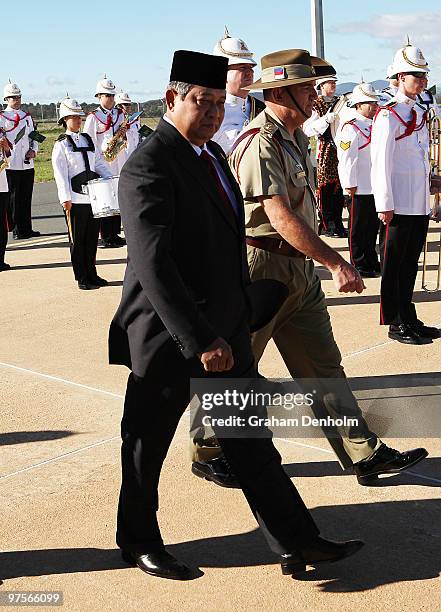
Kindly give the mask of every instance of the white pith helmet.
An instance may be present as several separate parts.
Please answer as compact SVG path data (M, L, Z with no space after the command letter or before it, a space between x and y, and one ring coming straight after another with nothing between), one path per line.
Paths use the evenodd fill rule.
M423 72L428 73L429 69L428 64L420 48L414 46L410 44L409 37L407 43L404 47L399 49L395 54L393 63L391 69L390 79L396 79L399 73L414 72Z
M245 42L239 38L231 37L228 31L227 27L225 27L224 37L217 42L213 50L213 55L226 57L229 61L229 65L240 64L250 64L255 67L256 63L253 58L252 60L254 54L249 50Z
M393 77L391 76L393 73L393 66L392 64L387 67L386 75L386 79L388 80L392 80Z
M9 79L8 83L4 86L4 100L6 101L8 97L17 96L21 96L21 91L17 84L16 83L12 83L10 79Z
M370 83L365 83L363 82L355 86L349 100L348 107L354 107L358 103L374 102L378 102L379 98L374 88Z
M121 91L116 94L115 99L115 103L116 105L121 104L131 104L132 102L127 92L126 92Z
M58 124L61 125L63 119L68 116L84 116L85 114L77 100L71 98L68 96L60 102L59 111L59 115Z
M102 79L97 82L95 96L96 97L100 94L108 94L115 95L116 91L116 88L113 82L105 75Z
M319 89L321 84L325 83L330 81L337 82L338 80L337 76L327 76L329 77L325 77L316 79L316 83L315 85L317 89Z

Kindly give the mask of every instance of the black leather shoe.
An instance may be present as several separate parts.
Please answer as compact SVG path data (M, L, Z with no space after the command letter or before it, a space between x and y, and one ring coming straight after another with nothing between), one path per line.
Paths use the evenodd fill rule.
M4 262L0 262L0 272L10 270L11 268L12 267L8 264Z
M421 337L424 338L436 339L441 337L441 330L435 327L426 326L422 321L418 320L415 322L408 325Z
M120 236L119 235L115 235L117 236L112 237L111 242L119 246L125 246L126 244L126 240Z
M195 462L192 463L192 472L197 476L206 480L211 481L222 487L235 488L241 488L225 456L221 455L220 457L207 461Z
M88 281L86 282L78 282L78 285L79 289L84 290L92 290L97 289L100 287L98 285Z
M102 278L103 277L95 276L97 277L90 278L89 281L90 283L98 286L99 287L103 287L108 285L109 284L107 280Z
M28 237L38 237L42 234L40 232L35 230L31 230L29 233Z
M305 571L308 564L314 566L322 564L335 562L350 556L356 553L364 546L364 542L357 540L353 540L342 542L335 542L330 540L326 540L320 537L316 537L309 543L295 552L281 555L280 559L282 574L287 575L294 575L295 573Z
M347 238L348 236L348 231L344 228L340 228L336 230L336 232L337 236L341 238Z
M122 550L121 553L123 560L133 567L137 566L143 571L150 575L175 580L188 580L197 577L195 572L185 565L181 563L174 557L165 550L154 552L137 554Z
M99 248L117 248L118 245L114 244L112 240L108 239L101 239L101 240L98 245Z
M396 340L402 343L409 344L418 345L423 344L427 344L431 342L430 338L423 337L418 334L414 329L407 324L402 324L398 325L390 325L388 335L390 339Z
M388 447L383 443L371 457L354 465L354 470L359 484L364 485L372 484L377 479L379 474L395 473L399 473L413 466L423 459L427 457L428 453L427 449L421 448L413 449L408 451L400 452L394 449Z

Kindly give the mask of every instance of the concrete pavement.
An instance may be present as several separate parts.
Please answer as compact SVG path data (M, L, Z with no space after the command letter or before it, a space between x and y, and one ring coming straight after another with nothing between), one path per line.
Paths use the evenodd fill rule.
M64 590L64 610L75 611L190 610L194 611L351 610L439 611L441 558L441 442L439 437L386 441L402 449L424 444L431 456L408 473L382 481L386 486L360 487L352 475L342 472L326 441L320 438L277 440L286 467L326 537L365 539L366 547L352 559L307 572L297 580L282 576L276 558L269 551L239 490L223 490L191 476L188 453L188 416L182 419L169 454L160 483L160 523L170 551L183 560L201 567L203 577L185 584L150 577L123 564L114 543L115 516L119 483L119 422L127 370L107 364L107 327L120 298L126 249L98 250L99 274L111 281L111 287L81 293L73 279L64 222L53 184L37 185L34 201L34 227L46 235L32 240L10 241L6 259L14 269L0 274L0 370L2 381L0 428L0 479L2 530L0 561L0 591ZM377 410L394 403L406 415L425 404L439 409L441 380L441 339L423 347L404 346L390 340L378 323L379 279L366 280L367 289L362 296L337 295L326 270L320 270L334 329L348 375L353 376L364 409L375 403ZM419 316L429 324L441 325L440 294L427 294L416 287ZM264 355L261 371L267 376L282 377L287 373L273 344ZM431 236L430 263L433 267L439 234L435 224ZM347 245L343 239L331 242L347 256Z

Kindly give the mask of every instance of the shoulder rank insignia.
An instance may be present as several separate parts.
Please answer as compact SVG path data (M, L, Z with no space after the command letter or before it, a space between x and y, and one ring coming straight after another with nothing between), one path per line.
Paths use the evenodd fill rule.
M340 148L344 151L348 150L350 148L351 142L352 141L348 141L346 142L340 141Z
M60 134L56 140L58 141L62 141L66 139L66 134Z
M397 101L393 99L392 99L384 105L384 108L389 108L394 107L397 103Z
M268 136L270 139L278 129L278 126L271 122L266 122L260 129L260 134Z

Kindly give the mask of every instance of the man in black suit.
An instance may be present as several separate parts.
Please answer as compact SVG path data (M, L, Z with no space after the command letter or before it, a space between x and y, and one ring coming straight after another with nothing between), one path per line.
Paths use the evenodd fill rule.
M243 206L240 191L232 176L221 148L209 140L219 127L224 115L225 86L228 63L227 59L188 51L176 51L166 95L167 112L157 129L130 158L122 170L119 186L119 199L128 247L128 260L121 303L111 325L109 342L111 363L124 364L130 368L122 422L122 482L118 512L117 541L125 560L150 574L173 579L188 579L194 576L192 571L165 551L156 516L158 505L157 487L162 465L180 418L189 401L189 382L191 377L256 377L248 327L249 311L246 287L249 282L245 252ZM281 458L269 438L227 439L218 437L226 458L232 465L251 509L262 528L272 549L280 555L283 573L292 574L310 564L340 559L356 552L362 542L332 543L318 536L318 529L295 488L281 466Z

